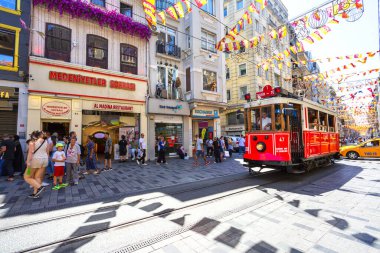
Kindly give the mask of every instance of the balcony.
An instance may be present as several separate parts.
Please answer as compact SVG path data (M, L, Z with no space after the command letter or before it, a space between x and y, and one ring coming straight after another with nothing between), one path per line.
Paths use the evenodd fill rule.
M181 48L175 45L167 43L161 41L157 41L156 44L156 52L162 54L163 54L180 59L181 57Z

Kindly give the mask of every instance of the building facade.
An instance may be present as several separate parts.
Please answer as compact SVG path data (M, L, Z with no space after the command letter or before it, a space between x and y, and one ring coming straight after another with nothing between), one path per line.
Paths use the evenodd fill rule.
M267 70L257 65L262 63L267 59L283 51L289 47L289 35L280 40L278 39L272 40L269 36L270 31L277 29L282 25L287 23L288 17L288 13L286 8L280 0L269 0L266 8L261 10L261 4L254 1L248 1L226 0L224 3L224 23L231 27L235 26L244 13L248 10L249 5L252 3L256 4L258 10L260 10L260 14L254 13L250 13L252 20L252 24L244 23L244 28L240 33L239 39L250 39L256 36L264 35L264 39L257 47L241 49L240 51L226 54L226 86L228 109L223 112L222 117L222 134L229 136L238 136L245 133L243 109L246 102L245 98L245 94L250 94L252 99L256 99L256 93L263 90L264 86L269 85L273 87L280 87L291 92L292 91L291 78L291 68L288 67L290 61L289 58L284 58L285 64L280 64L275 60L270 63Z
M29 83L28 133L38 129L42 129L59 134L60 138L72 131L76 131L79 143L85 144L87 136L93 136L97 144L97 152L101 154L104 150L104 134L109 132L114 144L118 142L122 135L131 139L144 132L148 138L146 110L146 97L148 86L148 78L147 57L149 29L145 24L144 13L140 1L98 1L73 1L68 4L73 4L78 9L90 9L101 18L116 18L113 29L107 24L100 25L95 19L89 20L79 16L73 16L64 7L61 15L56 8L49 9L45 4L34 5L33 10L31 28L33 32L31 36L31 54L30 58ZM124 22L140 30L135 32L114 28L122 26ZM108 13L112 13L114 17L105 17ZM68 1L62 1L64 6Z
M192 12L185 14L184 18L175 20L167 16L165 25L159 22L157 29L150 40L149 53L149 83L148 116L149 140L148 151L151 158L158 153L154 145L158 136L164 136L168 144L167 155L175 155L178 148L183 145L191 157L195 134L205 138L221 135L220 111L226 108L225 70L224 55L216 52L215 47L218 38L222 36L224 30L222 24L216 20L221 19L223 10L222 4L216 0L209 0L207 4L200 9L192 5ZM176 1L156 0L157 11L161 11L173 5Z
M31 1L27 0L23 1L19 0L13 1L0 1L0 123L0 135L5 134L18 134L22 143L26 138L27 116L27 100L28 61L29 39L29 29L25 29L30 26L30 15Z

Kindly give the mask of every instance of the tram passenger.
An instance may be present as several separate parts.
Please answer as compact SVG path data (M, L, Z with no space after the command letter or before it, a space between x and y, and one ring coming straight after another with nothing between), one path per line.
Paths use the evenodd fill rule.
M275 130L279 131L280 129L281 131L281 114L276 114L275 121Z
M315 117L312 121L312 123L310 124L312 128L312 129L317 130L318 130L318 119Z
M262 130L271 130L271 122L272 124L271 118L267 117L267 113L265 112L263 112L262 115L261 124Z

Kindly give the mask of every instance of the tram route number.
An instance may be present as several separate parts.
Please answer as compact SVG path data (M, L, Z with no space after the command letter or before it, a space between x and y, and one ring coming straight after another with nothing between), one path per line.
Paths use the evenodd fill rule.
M287 153L288 152L288 148L276 148L276 153Z
M365 152L365 154L364 152L365 156L377 156L377 153L375 152Z

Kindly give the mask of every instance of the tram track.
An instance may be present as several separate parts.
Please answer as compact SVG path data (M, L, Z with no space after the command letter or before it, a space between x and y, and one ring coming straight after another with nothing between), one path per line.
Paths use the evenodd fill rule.
M225 201L229 201L228 198L240 198L246 195L251 196L249 191L260 191L268 193L265 198L257 199L253 201L248 197L249 201L244 204L237 207L229 207L224 210L222 214L207 217L218 219L246 209L256 208L260 208L274 201L282 201L281 196L287 196L289 188L294 190L294 185L298 189L313 182L320 180L341 169L340 164L333 169L321 168L323 172L314 171L310 173L300 181L298 176L280 173L277 171L271 171L252 176L245 176L241 178L210 184L202 187L193 187L185 190L168 193L166 195L143 199L139 204L165 197L174 197L186 204L181 207L170 209L166 209L160 212L153 213L146 211L149 215L121 222L101 228L95 228L77 235L73 234L56 240L52 239L46 242L42 242L38 245L32 244L34 246L23 246L16 250L12 250L9 252L68 252L73 251L82 244L90 241L99 235L106 236L107 232L111 233L124 233L132 230L122 230L130 227L151 226L148 224L153 224L166 220L169 215L177 216L192 209L199 210L213 204ZM115 253L129 253L193 229L194 225L190 224L168 232L161 232L156 235L140 240L136 239L130 243L125 247L119 249L109 250ZM237 185L241 185L245 189L235 190L233 192L202 200L194 203L188 204L181 198L180 194L189 194L197 195L201 191L213 191L213 187L223 190L223 187L234 189ZM274 187L284 193L279 195L275 194L270 194L264 189ZM260 181L256 184L251 186L246 184L254 177ZM103 210L120 207L120 204L102 207ZM202 197L195 196L191 196L190 202ZM203 197L213 195L208 192L206 192ZM132 203L132 200L121 204L126 205ZM57 218L43 220L42 222L57 219ZM72 217L71 213L64 217ZM8 227L8 232L11 231L12 227ZM33 224L39 225L38 221ZM123 241L120 245L127 243ZM294 182L292 178L297 178ZM84 213L92 212L89 210ZM280 185L276 184L280 181ZM95 211L99 211L98 207ZM28 227L28 224L23 225Z
M219 201L235 196L257 190L258 188L281 181L283 178L279 175L273 180L269 180L266 182L247 188L197 202L180 207L167 210L167 209L157 213L150 214L144 217L125 222L121 222L106 228L94 229L93 231L80 235L71 236L65 239L57 240L18 251L21 252L38 252L50 250L64 245L68 245L114 230L122 229L131 226L161 218L174 214L213 203ZM260 177L273 174L280 174L278 171L270 171L259 174L260 175L249 176L242 178L213 184L207 186L188 189L169 194L172 196L193 192L228 184L235 183L240 181L249 180L253 177ZM0 232L11 231L17 229L21 229L25 227L41 225L39 224L50 222L75 216L83 215L91 213L95 211L99 211L99 208L75 213L38 221L31 223L27 223L3 229L0 230ZM121 206L131 204L129 202L100 208L102 211L117 208ZM160 199L168 196L166 195L155 197L143 199L144 202Z
M110 210L121 207L122 206L126 206L131 204L135 201L126 201L121 203L98 207L94 208L83 211L73 212L68 214L62 215L57 216L41 220L19 224L3 228L0 229L0 233L10 231L15 229L19 229L31 226L39 225L50 222L82 215L90 214L96 211L98 212ZM253 175L247 175L246 177L215 183L208 185L199 187L195 187L183 190L175 191L169 194L173 196L200 190L214 187L235 182L243 181L253 177L257 177L266 175L279 173L279 171L271 171ZM166 192L163 195L157 196L142 199L141 202L146 202L163 198L168 196ZM254 187L259 187L263 185L257 185ZM273 182L267 182L270 183L275 183Z

